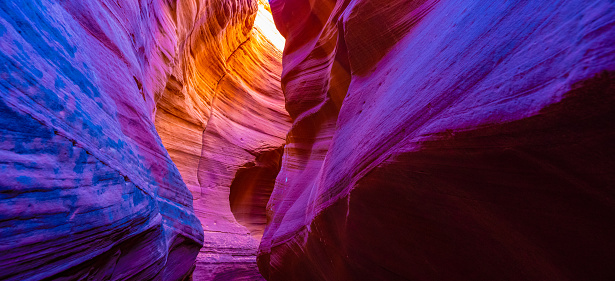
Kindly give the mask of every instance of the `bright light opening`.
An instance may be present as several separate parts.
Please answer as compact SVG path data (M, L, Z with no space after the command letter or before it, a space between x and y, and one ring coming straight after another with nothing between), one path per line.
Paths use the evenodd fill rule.
M271 14L269 4L266 0L259 0L259 5L257 14L254 25L256 29L262 33L275 47L281 51L284 49L285 42L285 38L280 34L276 27Z

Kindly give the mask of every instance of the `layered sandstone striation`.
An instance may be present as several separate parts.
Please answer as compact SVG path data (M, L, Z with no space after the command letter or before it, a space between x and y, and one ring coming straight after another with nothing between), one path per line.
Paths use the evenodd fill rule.
M285 146L282 166L267 208L270 220L260 244L258 262L261 273L269 280L526 280L609 280L615 278L612 262L615 258L615 168L614 131L615 109L615 5L610 1L460 1L288 0L270 1L277 27L287 39L283 57L282 85L293 124Z
M256 252L266 221L264 217L265 209L279 167L281 148L285 142L285 136L290 126L290 119L284 107L284 99L280 86L281 64L281 50L284 39L276 31L266 1L204 1L196 17L197 23L179 49L179 60L158 103L155 123L163 143L174 161L193 195L195 212L201 221L205 232L205 243L198 257L194 278L198 280L229 280L245 278L252 280L261 279L256 266ZM258 184L247 181L234 181L235 175L243 173L244 168L259 166L266 172L252 171L248 177L257 180ZM235 209L230 205L231 185L242 194L234 199ZM245 210L253 210L262 214L251 217ZM239 223L234 213L243 218Z
M153 122L157 96L165 86L178 41L169 7L164 1L1 1L0 6L0 124L0 280L80 279L99 280L180 280L188 276L194 267L194 260L203 242L202 228L193 211L192 197L156 132Z
M266 1L232 0L164 1L111 1L105 0L73 1L29 0L0 2L0 93L0 232L0 280L50 279L85 279L180 280L191 275L197 280L261 278L256 268L256 249L266 221L263 214L280 162L280 155L290 123L280 86L282 37L276 33ZM258 182L232 181L236 174L248 167ZM231 184L240 193L232 207L229 201ZM256 210L257 216L244 215L247 209ZM233 212L242 218L238 224Z

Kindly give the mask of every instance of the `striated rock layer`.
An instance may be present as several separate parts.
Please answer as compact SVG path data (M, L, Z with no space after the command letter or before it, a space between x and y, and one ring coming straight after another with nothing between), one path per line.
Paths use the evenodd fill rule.
M193 211L192 197L156 132L153 122L157 96L165 86L177 42L174 20L166 1L66 1L27 0L0 2L0 224L0 280L181 280L189 276L194 267L194 261L203 242L203 229Z
M158 102L155 123L163 143L177 166L194 198L194 207L205 231L205 242L197 260L197 267L193 276L195 280L262 280L256 266L256 255L259 241L266 222L265 209L279 166L281 149L285 141L285 136L290 126L290 119L284 108L284 99L280 86L282 37L276 30L266 1L233 0L223 1L208 0L201 3L196 15L196 24L179 47L179 59ZM249 167L261 167L264 172L253 170L247 176L259 183L233 179ZM236 208L230 205L231 185L241 193L234 198ZM177 5L177 15L182 15L187 8ZM245 215L247 210L261 214L255 216ZM178 17L178 30L182 30L182 21ZM237 221L234 213L241 216L241 222Z
M287 39L284 52L282 82L288 111L294 122L285 145L282 167L267 207L270 219L260 244L258 262L261 273L269 280L614 280L615 238L615 126L615 6L612 1L451 1L297 0L271 0L276 26Z
M83 279L180 280L188 277L195 267L195 259L203 242L193 276L197 280L263 279L256 268L256 250L266 222L264 210L278 170L285 135L290 125L280 86L282 37L276 31L266 2L253 0L145 1L112 1L104 0L72 1L33 0L0 2L0 123L0 280L53 279ZM235 191L232 207L229 200L231 185Z

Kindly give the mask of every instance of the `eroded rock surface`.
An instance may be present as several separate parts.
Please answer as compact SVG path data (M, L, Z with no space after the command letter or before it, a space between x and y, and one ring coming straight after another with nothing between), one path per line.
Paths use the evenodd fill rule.
M157 95L164 88L178 41L170 8L165 1L26 1L1 1L0 4L0 194L0 280L76 279L103 280L181 280L192 272L195 258L203 242L202 228L193 211L192 197L156 132L153 121Z
M0 123L0 280L45 279L85 279L180 280L192 274L195 280L262 279L256 267L256 251L264 226L263 214L279 165L281 151L290 123L280 86L282 37L276 33L266 1L235 0L165 1L46 1L3 1L0 5ZM265 184L257 186L236 182L237 190L248 190L236 206L261 210L254 220L244 220L251 230L236 221L229 203L230 187L238 170L251 163L275 171L264 175Z
M280 42L284 40L275 29L266 1L230 0L226 1L203 1L197 13L197 24L180 47L179 53L180 60L175 68L157 105L156 126L163 141L194 197L194 208L205 229L205 243L198 257L194 278L198 280L255 280L261 279L256 266L256 253L265 222L261 216L254 221L248 220L238 223L229 204L230 188L240 168L259 162L262 155L276 154L284 144L286 134L290 126L290 119L284 107L284 98L280 88L281 58ZM263 175L267 178L263 185L255 186L247 182L235 181L236 190L243 190L241 208L247 208L263 214L279 168L274 168L275 173ZM279 156L270 165L279 166ZM177 7L179 15L185 8Z
M287 40L283 58L282 82L288 110L294 121L283 156L283 163L267 208L271 219L261 241L258 260L260 271L269 280L582 280L612 280L615 276L611 261L615 259L615 161L615 128L610 120L615 120L615 6L612 1L433 1L315 0L271 0L276 25Z

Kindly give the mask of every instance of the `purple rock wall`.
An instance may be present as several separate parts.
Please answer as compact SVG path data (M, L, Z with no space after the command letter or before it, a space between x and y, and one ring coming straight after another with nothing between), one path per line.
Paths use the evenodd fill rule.
M268 205L270 220L260 244L258 262L262 274L270 280L615 280L615 180L615 125L615 3L606 0L574 1L337 0L271 0L275 24L287 39L283 57L282 87L286 98L286 107L294 122L287 138L282 167Z
M163 7L165 1L67 1L25 0L27 1L0 1L0 280L76 279L101 280L180 280L189 275L194 267L194 261L203 241L202 227L193 212L191 195L161 142L153 123L154 95L164 83L174 41L169 28L171 19Z

